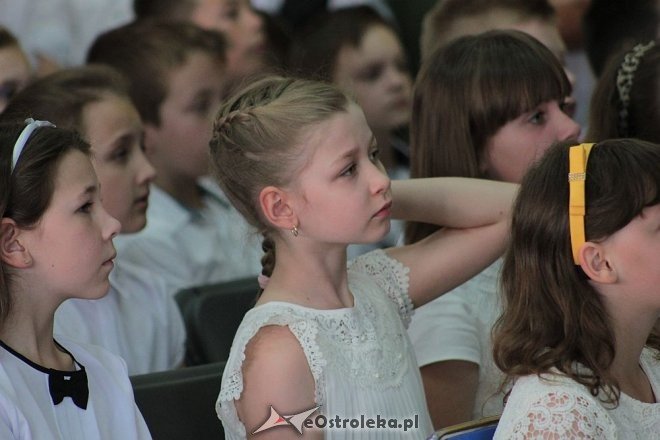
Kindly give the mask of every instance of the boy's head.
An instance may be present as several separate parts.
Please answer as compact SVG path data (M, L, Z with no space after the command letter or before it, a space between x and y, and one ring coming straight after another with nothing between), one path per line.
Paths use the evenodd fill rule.
M205 29L220 31L228 41L227 54L228 70L233 76L240 77L258 72L264 66L265 50L266 43L263 19L252 9L248 0L134 0L133 4L135 15L138 20L154 19L172 21L189 21Z
M211 121L220 102L226 78L225 47L223 38L216 32L204 30L192 24L179 22L137 22L110 31L98 37L88 52L88 62L109 64L122 73L130 81L130 94L143 120L145 127L145 146L148 156L158 173L156 182L162 187L183 182L192 182L208 172L208 144L211 134Z
M438 0L436 4L424 17L420 42L422 59L428 58L436 49L461 36L479 33L489 30L506 29L520 30L533 36L546 46L563 62L565 46L557 28L554 9L547 0Z
M378 137L404 126L409 122L412 81L408 68L407 59L395 28L372 8L367 6L349 7L321 15L316 19L299 35L298 42L292 46L290 68L295 74L308 78L332 82L354 98L364 111L371 128Z

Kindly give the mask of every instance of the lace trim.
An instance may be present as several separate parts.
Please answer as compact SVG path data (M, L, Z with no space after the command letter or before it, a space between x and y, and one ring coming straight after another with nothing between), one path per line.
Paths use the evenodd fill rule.
M358 258L349 269L349 284L355 296L355 306L349 309L329 310L317 310L281 302L271 302L249 311L237 333L229 360L226 366L221 389L216 406L217 415L223 420L226 430L238 430L237 434L244 436L246 432L235 411L234 400L238 400L243 390L242 364L245 360L245 349L248 343L261 327L268 325L287 325L300 342L315 381L315 394L316 404L325 404L325 370L327 366L329 374L350 377L355 385L366 390L381 390L401 384L409 368L414 368L408 354L412 350L404 327L410 320L412 313L412 304L407 294L408 286L408 269L381 251L374 251Z
M399 261L388 256L383 249L379 249L357 258L350 267L351 269L368 275L374 279L378 283L379 287L385 291L390 300L394 302L397 307L400 317L404 324L405 328L408 328L415 309L408 294L409 286L409 268L405 266Z
M225 366L227 373L224 378L219 396L219 400L223 401L238 400L243 390L242 366L245 360L245 349L248 343L262 327L269 325L287 325L299 341L307 358L311 372L315 380L317 403L321 404L323 399L319 392L323 369L326 362L316 343L316 338L318 330L316 323L303 321L296 315L300 314L291 307L281 307L276 315L269 310L257 308L248 313L258 316L247 322L247 325L239 330L240 339L233 342L238 348L239 356L234 358L235 362L231 362Z
M535 376L527 376L519 379L504 412L495 438L517 439L536 438L554 438L609 439L621 437L628 439L644 439L659 438L660 426L660 404L647 404L635 400L622 393L618 408L612 409L601 402L598 397L591 396L585 387L564 376L557 375L545 375L540 379Z
M594 407L593 401L582 396L576 396L570 393L561 391L549 393L533 403L525 416L518 421L512 430L513 438L577 438L593 440L605 439L605 433L609 431L607 420L603 418L602 409Z

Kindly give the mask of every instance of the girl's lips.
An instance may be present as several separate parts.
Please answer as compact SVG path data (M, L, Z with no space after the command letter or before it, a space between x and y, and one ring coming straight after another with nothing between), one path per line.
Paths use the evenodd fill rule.
M389 202L378 211L375 215L374 213L374 217L389 217L391 214L391 206L392 204L393 203Z
M134 203L137 205L142 206L146 206L148 203L149 195L147 192L147 194L143 196L136 199L135 199Z
M102 265L102 266L107 267L113 268L114 266L114 260L116 256L116 255L111 258L105 261Z

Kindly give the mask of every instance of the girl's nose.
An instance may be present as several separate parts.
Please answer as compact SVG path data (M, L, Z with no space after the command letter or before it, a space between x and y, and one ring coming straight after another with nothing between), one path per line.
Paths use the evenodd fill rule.
M385 170L381 162L379 161L371 166L371 182L372 192L375 194L379 194L387 191L390 187L391 183L390 179Z
M559 138L564 141L567 140L577 140L579 136L581 131L581 127L569 116L562 112L561 116L563 119L561 125Z
M113 217L101 206L102 212L102 216L104 217L103 234L103 239L109 240L113 238L118 235L121 229L121 224L118 220Z
M138 161L138 167L137 180L139 185L151 183L154 179L156 175L156 171L142 150L140 149L137 154L138 154L137 163Z

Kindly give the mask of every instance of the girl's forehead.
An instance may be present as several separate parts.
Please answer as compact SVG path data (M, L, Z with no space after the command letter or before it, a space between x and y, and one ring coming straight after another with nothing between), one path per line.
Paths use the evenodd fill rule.
M327 119L311 126L306 129L303 138L301 153L309 156L309 160L316 160L316 156L323 156L323 162L343 154L348 150L369 142L371 138L371 131L361 108L356 103L350 103L345 111L336 112Z

